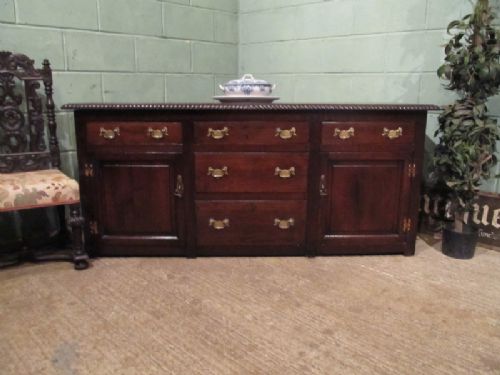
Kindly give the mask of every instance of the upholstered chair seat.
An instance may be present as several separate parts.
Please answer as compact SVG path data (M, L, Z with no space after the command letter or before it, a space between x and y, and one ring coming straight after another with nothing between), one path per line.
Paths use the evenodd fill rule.
M78 182L67 176L57 169L51 169L27 172L0 174L0 212L61 205L79 204L79 187Z

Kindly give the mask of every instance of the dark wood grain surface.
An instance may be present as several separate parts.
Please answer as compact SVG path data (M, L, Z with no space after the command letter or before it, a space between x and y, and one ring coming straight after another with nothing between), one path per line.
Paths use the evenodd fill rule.
M242 153L228 152L222 153L195 153L196 192L234 192L247 193L264 192L287 193L305 193L307 184L308 153L274 153L248 152ZM227 174L220 178L215 178L208 173L209 168L225 168ZM293 170L291 177L280 177L280 173L287 174Z
M419 191L427 111L438 107L419 105L387 105L283 104L261 105L181 104L87 104L65 106L75 109L82 198L87 220L86 235L94 255L162 255L211 256L375 254L397 253L411 255L414 251ZM147 136L148 127L160 128L167 125L169 136L157 140ZM100 128L111 129L120 127L120 138L107 139L100 134ZM277 220L285 226L290 218L294 224L285 229L273 224ZM176 194L180 177L184 193ZM349 134L339 132L353 128Z
M303 246L305 241L306 202L291 200L275 201L261 200L249 201L205 200L196 202L197 218L198 224L197 237L199 245L228 245L228 244L257 246L262 245L292 245ZM210 219L219 220L227 220L228 224L224 229L214 229L210 224ZM293 220L293 224L284 230L274 223L276 219L285 221Z
M92 122L87 124L87 137L89 145L93 145L110 147L114 146L133 145L137 146L178 144L182 144L182 125L178 122L167 122L161 121L149 122L145 121L141 122L127 121L114 121L104 124L101 122ZM103 130L112 132L116 131L120 133L114 135L115 139L109 140L104 138L100 135Z

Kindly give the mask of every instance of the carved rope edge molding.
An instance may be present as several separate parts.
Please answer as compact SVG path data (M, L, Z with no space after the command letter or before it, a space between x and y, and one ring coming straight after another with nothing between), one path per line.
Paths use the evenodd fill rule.
M206 103L195 104L183 103L177 104L173 103L80 103L70 103L62 106L62 109L77 110L116 110L114 109L129 110L143 109L152 110L180 110L184 111L195 110L214 110L218 111L237 110L272 110L276 111L299 110L361 110L385 110L408 111L418 111L439 110L440 107L433 105L421 105L415 104L411 105L401 104L249 104L228 104Z

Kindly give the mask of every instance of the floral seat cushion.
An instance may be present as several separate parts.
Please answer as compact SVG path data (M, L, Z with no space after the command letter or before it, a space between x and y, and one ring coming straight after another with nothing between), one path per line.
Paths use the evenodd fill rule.
M0 212L5 211L10 211L41 207L79 203L79 187L78 182L72 179L56 169L27 172L0 174Z

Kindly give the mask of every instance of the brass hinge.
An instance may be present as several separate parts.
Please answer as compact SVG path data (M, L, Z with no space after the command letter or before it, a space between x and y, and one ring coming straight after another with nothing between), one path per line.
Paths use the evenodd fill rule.
M409 218L404 218L403 221L403 233L409 233L411 231L412 225L412 220Z
M98 225L97 221L90 221L89 224L89 230L90 234L95 235L99 234L98 233Z
M412 164L409 164L408 172L408 176L411 178L415 178L416 176L416 164L414 163L410 163Z
M93 177L94 175L93 164L89 163L85 163L84 166L84 175L87 177Z

